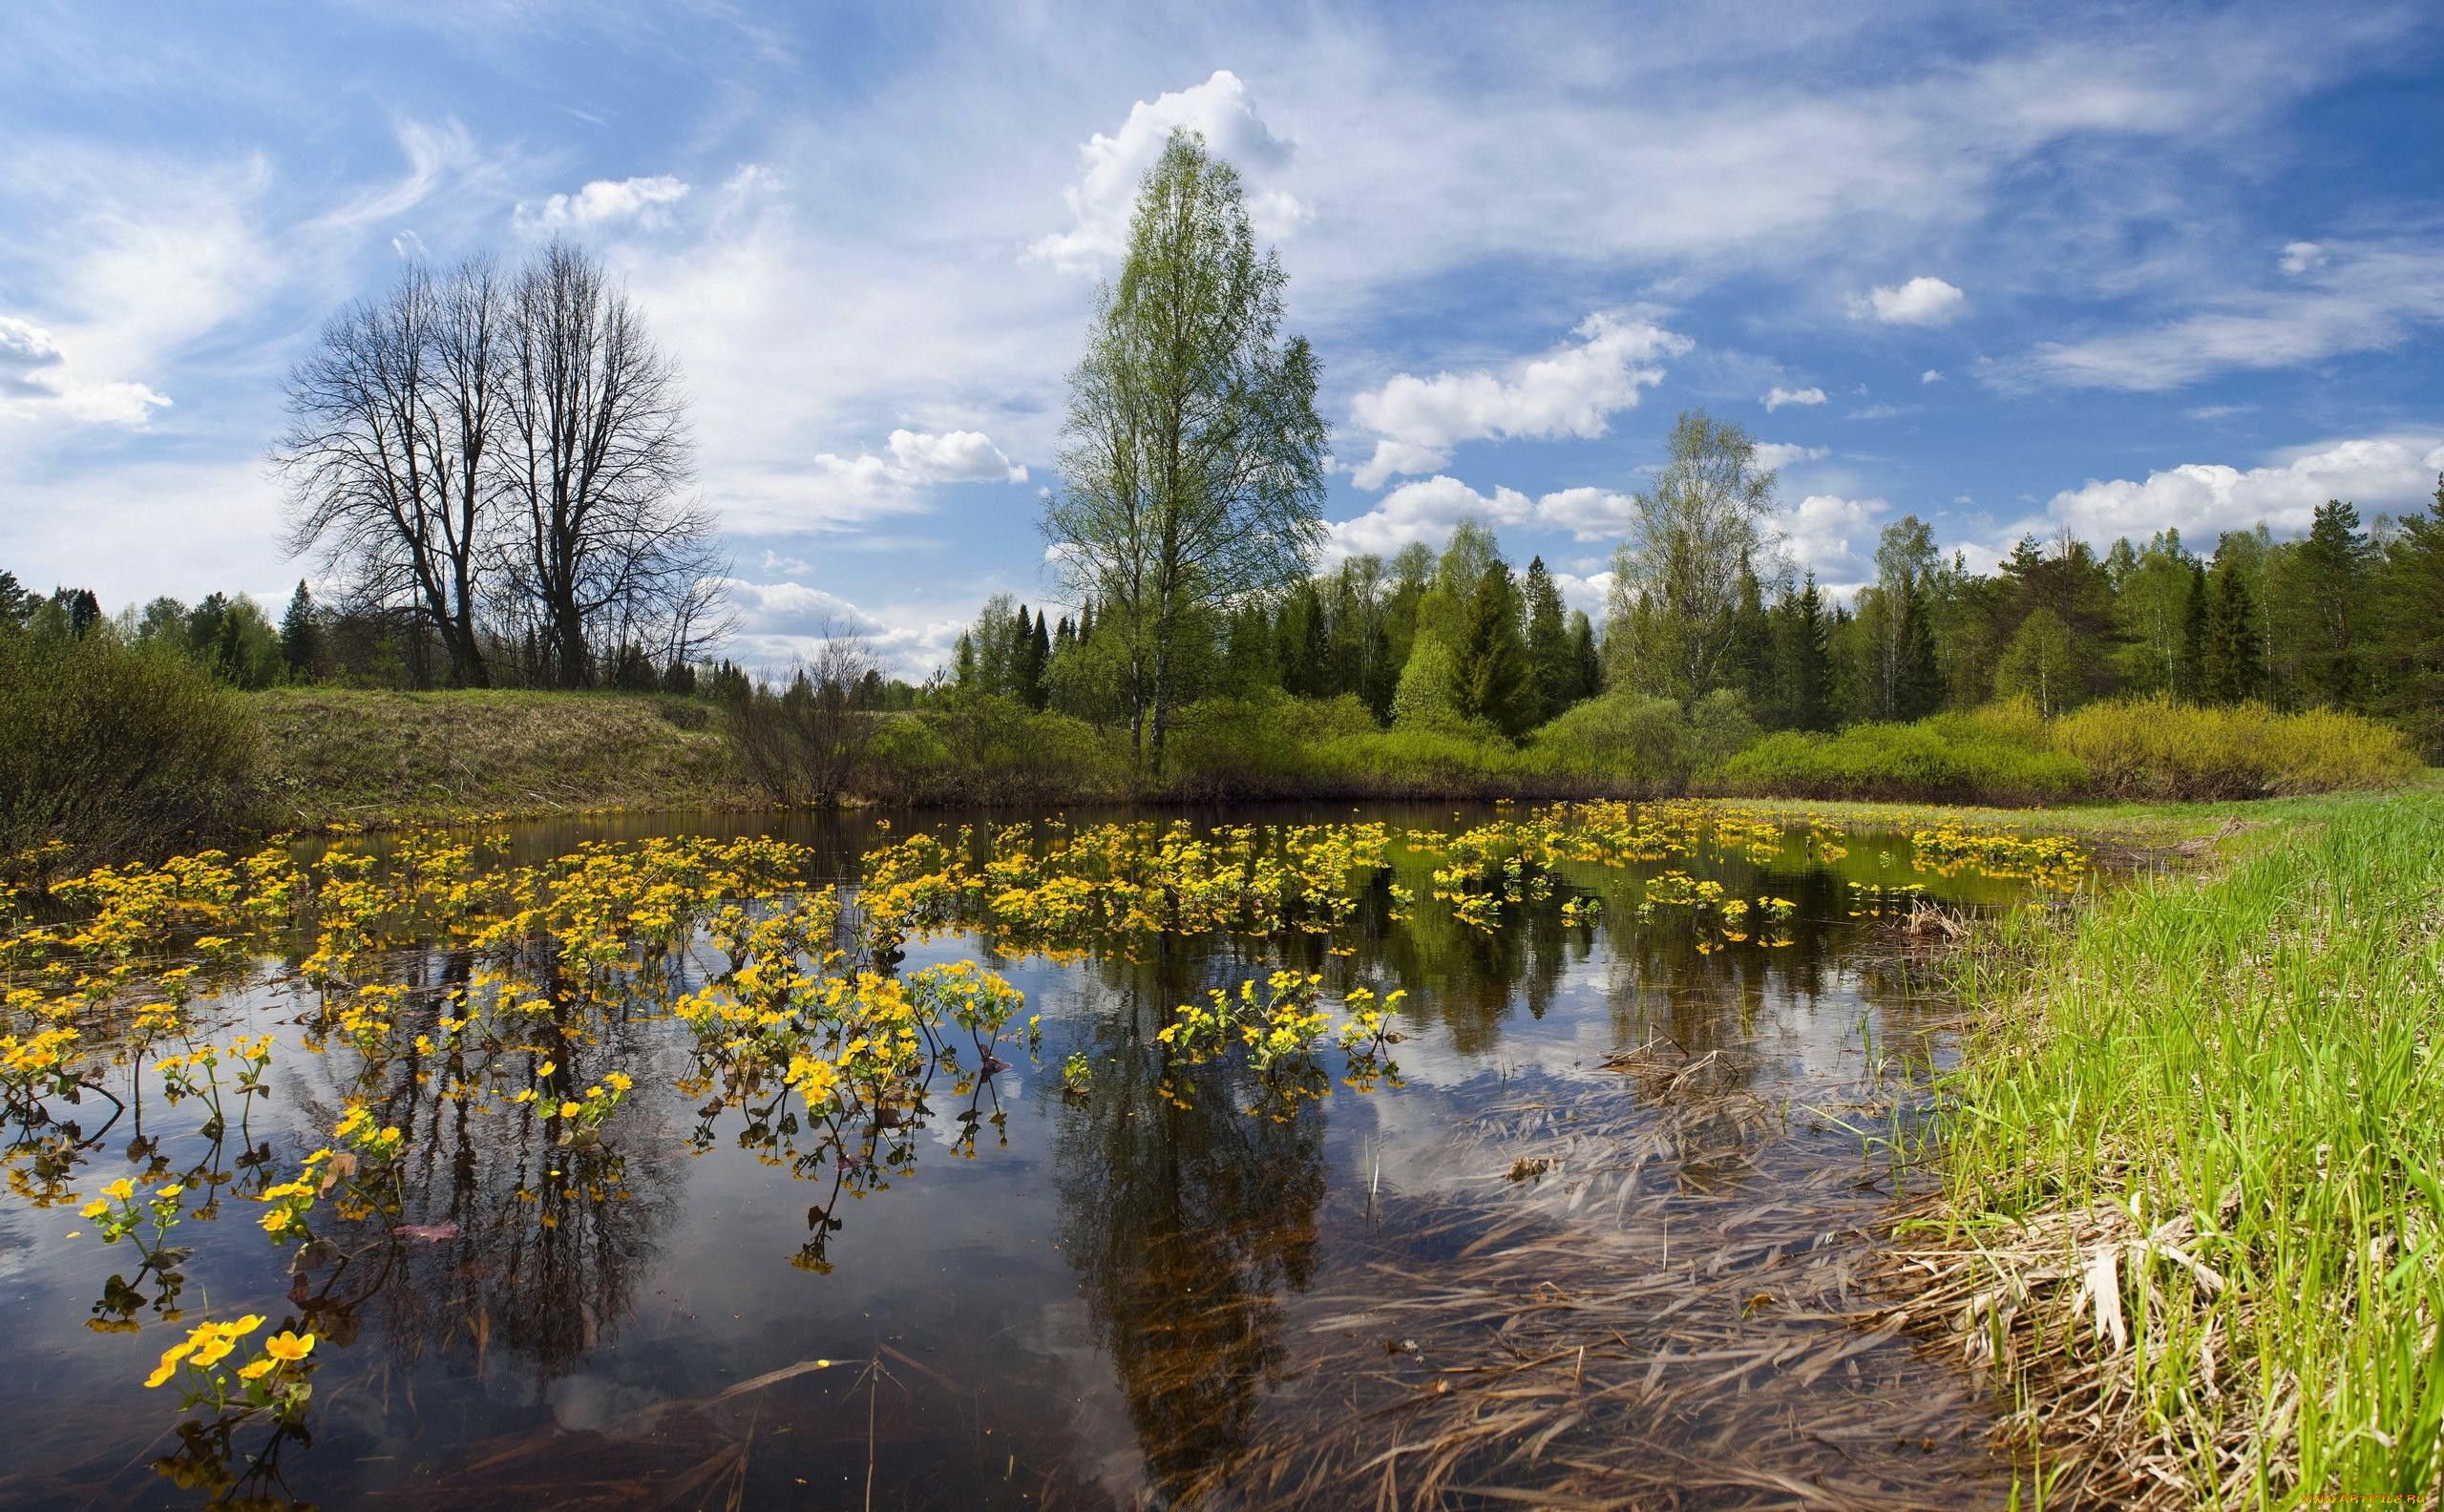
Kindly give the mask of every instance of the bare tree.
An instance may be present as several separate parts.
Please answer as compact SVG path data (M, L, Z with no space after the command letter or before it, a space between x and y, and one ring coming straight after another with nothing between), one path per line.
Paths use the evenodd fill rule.
M438 281L423 266L411 263L382 300L357 302L327 326L312 353L290 375L287 403L291 425L270 455L290 494L288 544L293 553L316 552L366 608L406 613L439 640L454 684L482 685L491 680L478 632L495 514L487 458L500 401L498 353L504 314L498 278L490 261L476 258Z
M588 682L597 657L623 645L642 647L664 662L687 658L725 631L716 615L719 581L726 570L706 514L679 495L690 478L692 444L677 368L646 332L641 314L592 256L556 242L522 269L511 298L504 431L496 472L517 520L503 563L536 629L546 681L568 687Z
M832 802L850 788L876 720L866 704L868 683L877 682L878 666L868 639L851 629L827 621L813 654L800 664L791 682L778 693L760 687L725 714L730 745L750 780L778 801L794 804Z

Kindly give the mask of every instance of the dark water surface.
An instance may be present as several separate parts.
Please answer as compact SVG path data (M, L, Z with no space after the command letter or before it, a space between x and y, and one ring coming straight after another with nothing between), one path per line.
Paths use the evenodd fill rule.
M177 1298L68 1205L34 1200L43 1129L20 1120L0 1221L0 1507L205 1506L217 1496L337 1507L1923 1506L2000 1505L2010 1482L1983 1447L1990 1418L1961 1373L1854 1317L1871 1225L1905 1186L1885 1148L1915 1102L1905 1074L1947 1055L1940 1005L1858 887L1923 890L1965 910L2014 907L2034 895L2023 880L1920 869L1906 833L1851 831L1838 860L1797 827L1771 851L1711 851L1671 863L1736 896L1795 903L1783 931L1730 940L1676 909L1638 910L1646 866L1565 865L1553 894L1477 930L1424 898L1434 861L1401 852L1345 928L1271 939L1160 936L1077 958L1004 958L961 934L911 943L899 970L972 958L1004 973L1041 1019L1042 1043L980 1083L950 1067L929 1082L921 1116L874 1135L873 1165L744 1112L689 1077L693 1036L650 1012L615 1017L579 1051L583 1079L623 1070L637 1084L594 1150L562 1152L527 1119L439 1101L408 1056L369 1090L352 1058L298 1048L316 992L278 958L201 1014L213 1039L272 1035L271 1089L213 1143L195 1101L166 1106L148 1072L46 1115L74 1124L80 1197L117 1175L296 1166L354 1092L408 1132L400 1209L325 1226L342 1259L296 1276L242 1202L179 1223ZM1280 1105L1231 1060L1168 1067L1153 1038L1177 1005L1286 964L1380 991L1404 988L1396 1077L1330 1094ZM318 1326L312 1406L296 1433L256 1419L182 1447L177 1397L140 1382L194 1319L251 1312ZM884 830L851 817L623 819L512 827L506 851L531 862L598 838L771 832L815 847L823 874L846 881ZM1493 809L1233 810L1233 824L1362 819L1449 830ZM430 986L464 978L464 959L426 951L396 959L393 979ZM1093 1067L1091 1092L1063 1096L1059 1068L1076 1052ZM893 814L890 838L972 820ZM1593 919L1564 909L1580 894L1606 900ZM1399 921L1391 881L1422 895Z

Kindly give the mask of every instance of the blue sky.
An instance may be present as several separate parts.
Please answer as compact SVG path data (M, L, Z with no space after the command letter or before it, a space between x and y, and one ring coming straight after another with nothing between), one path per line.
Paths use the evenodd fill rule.
M1327 508L1337 553L1440 540L1464 513L1493 520L1514 560L1540 552L1591 609L1627 509L1677 410L1701 405L1751 427L1779 461L1787 552L1837 586L1865 578L1879 524L1914 511L1982 561L2023 533L2296 528L2330 494L2375 513L2420 507L2444 459L2444 16L2432 6L792 6L533 0L240 6L12 0L0 13L0 564L34 585L87 583L109 603L228 588L282 599L302 571L278 547L282 501L261 460L281 421L281 377L337 306L390 281L400 262L578 236L618 269L688 374L700 448L698 488L725 523L748 660L783 662L828 620L867 628L897 671L921 674L986 593L1048 596L1035 519L1054 470L1064 384L1139 173L1171 125L1193 125L1244 170L1256 220L1290 270L1292 323L1318 346L1338 463Z

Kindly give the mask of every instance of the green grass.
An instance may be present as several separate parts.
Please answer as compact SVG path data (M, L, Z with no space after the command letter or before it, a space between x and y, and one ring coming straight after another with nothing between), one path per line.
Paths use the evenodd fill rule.
M757 802L741 787L706 705L683 698L645 694L478 690L421 693L316 688L272 690L244 696L263 738L269 815L278 823L303 827L343 822L371 825L461 818L479 814L530 815L583 809L726 807Z
M2065 926L2027 922L2002 949L1968 957L1963 974L1983 1023L1948 1087L1943 1217L1921 1309L1970 1314L1972 1352L1990 1350L2038 1440L2067 1471L2054 1495L2110 1504L2286 1508L2326 1493L2434 1493L2444 1475L2444 798L2432 786L2405 796L2262 806L2281 820L2235 837L2212 875L2160 875L2105 892Z

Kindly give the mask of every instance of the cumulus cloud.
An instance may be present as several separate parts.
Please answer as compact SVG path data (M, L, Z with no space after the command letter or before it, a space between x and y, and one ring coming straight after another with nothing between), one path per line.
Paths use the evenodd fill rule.
M1027 481L1026 468L1013 463L983 432L957 430L937 434L894 430L888 439L895 473L913 484L991 481L1017 483Z
M2444 470L2444 435L2394 435L2339 440L2292 451L2265 465L2244 470L2219 464L2188 464L2152 472L2143 480L2095 480L2055 494L2046 508L2050 519L2097 542L2174 527L2193 540L2208 544L2220 532L2251 528L2262 520L2276 531L2303 531L2309 525L2315 507L2332 497L2352 500L2365 514L2420 508L2432 499L2437 474Z
M1657 361L1688 352L1691 341L1647 321L1597 311L1572 330L1576 341L1498 373L1483 369L1421 378L1404 372L1355 397L1351 410L1357 426L1378 436L1373 455L1352 471L1359 488L1380 488L1394 476L1426 472L1448 462L1453 446L1473 439L1593 437L1606 433L1612 414L1636 406L1642 389L1661 383L1664 373Z
M1351 520L1331 524L1330 552L1339 556L1365 554L1390 555L1414 540L1441 548L1459 520L1472 516L1495 525L1525 523L1533 514L1534 501L1519 491L1499 487L1487 495L1448 475L1438 474L1393 488L1372 510Z
M1082 177L1063 192L1073 224L1032 242L1027 256L1066 270L1091 270L1124 254L1128 222L1139 184L1175 128L1185 127L1201 133L1211 153L1231 162L1243 176L1251 220L1259 236L1277 241L1313 216L1311 208L1277 181L1290 166L1295 144L1275 133L1259 116L1244 81L1228 70L1218 70L1204 83L1134 103L1124 124L1113 135L1096 134L1081 148Z
M1853 499L1832 494L1810 494L1784 512L1779 523L1784 550L1798 566L1815 571L1821 586L1837 595L1845 595L1872 577L1872 558L1880 515L1889 507L1882 498Z
M1962 289L1938 277L1919 276L1896 286L1875 286L1863 296L1853 296L1850 307L1855 318L1870 318L1887 325L1935 326L1954 319L1965 310L1966 297Z
M169 407L173 401L141 383L84 379L72 368L62 348L50 332L20 319L0 315L0 408L39 418L54 414L77 423L143 428L155 409Z
M738 622L729 654L751 670L769 677L786 677L828 639L850 636L861 640L886 675L918 682L944 663L965 621L955 612L925 607L869 609L833 593L791 580L763 582L729 578L722 583Z
M1567 572L1553 574L1555 585L1568 608L1584 612L1600 626L1606 615L1614 576L1611 570L1605 570L1583 576Z
M1810 447L1796 444L1764 442L1756 445L1755 459L1759 466L1779 471L1796 464L1823 460L1829 453L1829 449L1823 446Z
M630 221L642 229L654 230L666 223L668 208L687 197L690 185L667 175L590 181L575 194L554 194L539 203L518 202L513 213L513 224L521 236L541 237L563 231L584 231Z
M1940 369L1929 368L1923 371L1920 376L1920 382L1924 385L1930 385L1945 381L1945 375Z
M1567 532L1577 541L1616 541L1624 535L1635 502L1630 494L1590 486L1568 488L1532 497L1517 490L1498 486L1487 494L1445 474L1440 474L1398 485L1366 514L1330 526L1329 556L1343 556L1367 553L1388 556L1415 540L1441 548L1459 520L1472 517L1497 527L1535 524Z
M1769 412L1788 405L1808 407L1824 405L1827 397L1822 388L1818 387L1792 389L1778 386L1773 387L1761 399Z

